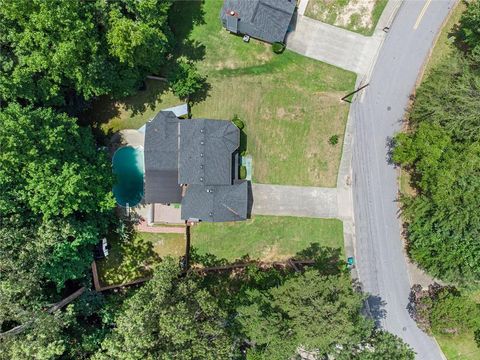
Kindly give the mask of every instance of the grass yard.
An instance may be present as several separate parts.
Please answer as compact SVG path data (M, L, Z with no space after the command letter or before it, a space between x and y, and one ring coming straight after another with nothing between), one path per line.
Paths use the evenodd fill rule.
M348 104L341 101L341 97L353 89L356 77L353 73L299 55L287 50L281 55L274 55L270 45L254 40L247 44L241 38L230 34L222 28L219 17L222 0L206 1L182 1L174 2L172 13L172 27L176 36L180 41L175 51L177 56L183 55L196 60L199 70L207 76L211 88L206 98L192 107L193 116L223 119L231 119L235 113L246 123L248 153L253 156L253 181L263 183L335 187L343 141L332 147L327 140L336 133L342 141L349 108ZM139 127L159 110L181 103L168 90L163 82L148 81L146 90L115 105L98 102L98 117L102 119L104 131Z
M383 11L389 0L309 0L305 14L307 16L314 19L368 36L372 35Z
M114 285L125 283L150 275L149 267L160 261L160 258L168 255L173 256L184 256L185 248L184 234L138 233L131 241L122 242L118 239L109 239L110 248L108 258L96 261L100 281L103 286Z
M255 216L250 220L243 222L214 224L208 223L201 223L191 228L191 245L197 249L200 254L210 253L219 258L223 258L231 261L247 255L251 258L266 261L283 260L293 256L297 253L308 248L311 244L316 243L322 246L335 248L343 250L343 226L341 221L333 219L324 219L266 216Z
M457 335L443 335L435 334L435 337L439 344L443 352L448 360L476 360L480 359L480 350L477 346L475 342L473 337L473 333L469 333L461 336Z
M480 359L480 348L475 344L473 331L459 335L441 334L435 334L435 337L448 360L476 360ZM478 285L473 285L462 290L462 292L465 296L469 296L473 301L480 305L480 289Z

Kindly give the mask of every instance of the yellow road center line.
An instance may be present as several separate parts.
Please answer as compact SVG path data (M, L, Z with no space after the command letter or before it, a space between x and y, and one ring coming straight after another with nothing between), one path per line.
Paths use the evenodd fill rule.
M421 11L413 28L415 30L417 29L428 7L431 2L431 0L427 0L423 7Z

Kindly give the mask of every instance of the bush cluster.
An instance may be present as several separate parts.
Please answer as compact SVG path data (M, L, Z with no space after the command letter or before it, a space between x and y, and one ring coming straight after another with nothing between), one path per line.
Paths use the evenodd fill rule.
M276 42L272 44L272 49L274 53L279 54L283 53L286 47L284 43L278 42Z

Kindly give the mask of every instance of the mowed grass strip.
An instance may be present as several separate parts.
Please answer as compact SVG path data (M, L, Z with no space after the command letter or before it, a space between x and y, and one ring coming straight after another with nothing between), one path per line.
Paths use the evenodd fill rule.
M201 223L191 228L191 245L201 254L212 254L219 258L223 258L232 261L248 255L250 258L265 261L278 261L287 259L306 249L312 244L339 249L343 252L343 226L341 220L331 219L323 219L288 217L256 216L251 219L243 222L221 223Z
M216 0L203 3L198 1L180 1L173 4L171 25L178 41L174 54L195 59L199 70L208 77L211 88L206 99L192 107L193 116L217 119L231 119L235 113L246 123L248 153L253 156L253 181L261 183L335 187L341 154L344 131L348 114L349 105L339 99L354 88L356 75L352 73L318 61L287 51L279 56L273 53L270 45L253 39L248 43L243 42L241 37L230 34L221 25L219 14L223 1ZM147 90L116 104L114 111L106 104L99 104L98 112L105 112L104 131L140 127L159 110L181 103L179 99L175 98L164 83L147 80ZM328 139L333 135L338 135L341 140L336 146L328 145ZM109 110L113 115L108 119Z

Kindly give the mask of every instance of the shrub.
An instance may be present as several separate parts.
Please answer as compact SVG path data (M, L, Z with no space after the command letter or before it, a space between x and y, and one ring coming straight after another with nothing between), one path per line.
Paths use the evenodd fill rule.
M330 145L335 145L337 144L339 140L339 136L337 135L332 135L329 139L329 141L328 139Z
M239 174L239 178L243 180L244 179L246 179L247 175L247 171L246 167L242 165L241 167L240 165Z
M284 43L278 42L276 42L272 44L272 49L274 53L279 54L283 53L286 47Z
M238 128L241 130L245 127L245 125L242 120L241 121L237 114L235 114L232 119L232 121L237 127Z

